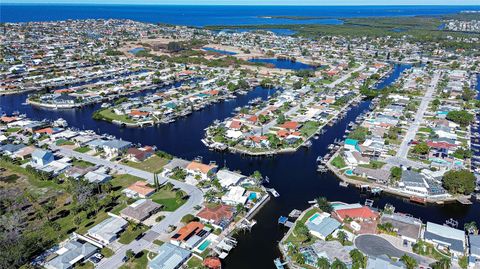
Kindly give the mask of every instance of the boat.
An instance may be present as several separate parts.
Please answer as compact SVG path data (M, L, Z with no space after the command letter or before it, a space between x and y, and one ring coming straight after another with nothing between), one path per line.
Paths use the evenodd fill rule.
M53 125L56 127L67 127L68 125L67 121L62 118L60 118L56 120L53 123Z
M280 195L276 190L272 188L268 188L267 191L268 191L275 197L279 197Z
M312 142L308 140L306 141L301 145L308 148L312 146Z
M347 182L341 181L339 184L339 186L344 187L348 187L349 185L349 183Z

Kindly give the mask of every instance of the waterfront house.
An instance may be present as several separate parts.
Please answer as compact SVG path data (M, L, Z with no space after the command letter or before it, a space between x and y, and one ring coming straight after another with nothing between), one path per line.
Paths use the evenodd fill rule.
M113 139L114 140L109 140L104 143L103 146L105 153L110 156L115 156L122 152L127 150L132 144L131 142L121 140Z
M147 159L153 155L154 153L154 151L152 147L144 147L139 149L135 148L129 148L126 153L128 159L135 162L141 162Z
M192 249L206 237L207 237L211 229L207 227L200 222L192 221L187 224L181 228L171 237L170 242L172 244L189 249Z
M141 222L159 211L161 207L162 206L158 204L149 199L141 199L136 201L121 211L120 213L123 218L129 219L137 222Z
M216 206L205 206L197 215L201 222L211 224L214 228L219 229L225 229L232 222L234 214L234 207L227 205L220 204Z
M307 220L306 225L312 235L316 236L322 240L326 240L326 237L333 233L337 229L341 226L341 223L334 219L330 217L330 213L323 212L321 213L316 213Z
M235 172L230 171L227 169L221 169L221 170L217 172L216 177L223 188L225 188L229 187L233 185L237 185L240 182L246 178L247 177L243 175Z
M171 172L175 169L186 169L190 163L191 162L181 159L177 158L173 158L170 162L165 165L164 164L163 171L164 171L163 174L167 174Z
M404 191L413 195L422 196L427 196L429 193L429 186L422 174L410 170L406 170L402 172L402 175L399 184L398 184L401 189L402 187L403 191Z
M126 196L130 198L146 198L155 193L155 189L148 186L148 183L144 181L137 181L123 190L122 192L125 193Z
M382 183L383 184L388 183L390 176L390 171L381 169L375 169L364 167L358 166L353 169L353 173L358 176L372 180L378 183Z
M474 257L475 259L480 261L480 235L475 235L471 234L467 237L469 238L469 243L470 249L469 247L470 253L469 251L470 256Z
M424 233L424 239L425 241L433 244L437 247L451 252L454 257L459 257L464 255L467 245L465 231L457 229L451 227L430 222L427 223Z
M217 170L217 166L215 165L209 165L196 161L192 161L187 165L186 169L187 173L193 176L194 177L199 176L201 180L206 180Z
M397 235L400 236L403 241L404 245L408 244L412 245L416 243L421 236L422 226L422 222L418 219L402 214L396 213L392 214L388 214L384 213L381 217L380 222L381 224L390 223L394 228Z
M348 139L345 140L344 147L346 150L353 151L358 151L360 152L361 150L359 146L359 141L357 140L348 138Z
M115 240L119 237L120 233L124 231L128 224L126 220L117 216L110 216L110 217L89 229L86 235L89 238L99 243L104 246L106 246Z
M41 167L39 166L44 166L54 161L54 157L52 152L40 149L36 149L36 150L32 152L31 157L32 155L32 163L36 166Z
M225 195L221 197L222 202L223 202L228 205L235 205L239 204L243 205L247 202L248 198L248 194L247 196L246 191L243 187L238 186L234 186L229 189L229 190Z
M97 247L90 243L77 239L71 239L62 245L55 253L57 256L50 260L45 263L44 266L47 269L67 269L74 268L75 265L80 263L86 260L97 251Z
M176 269L181 268L182 265L189 259L191 255L190 251L177 246L167 242L158 247L157 255L153 259L148 262L148 269Z

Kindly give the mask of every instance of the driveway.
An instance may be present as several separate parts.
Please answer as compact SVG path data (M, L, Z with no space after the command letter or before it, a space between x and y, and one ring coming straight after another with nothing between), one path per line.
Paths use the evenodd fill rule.
M426 265L431 264L432 260L428 258L420 256L419 255L401 250L392 245L389 241L377 235L369 234L365 234L357 237L354 242L355 246L366 255L376 257L384 255L391 257L395 257L399 258L406 254L417 260L420 265Z

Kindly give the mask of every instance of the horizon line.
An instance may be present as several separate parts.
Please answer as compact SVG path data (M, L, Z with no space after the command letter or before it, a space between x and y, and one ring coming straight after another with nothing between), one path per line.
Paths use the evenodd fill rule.
M370 7L385 6L385 7L392 6L413 6L411 7L420 6L433 6L456 7L464 7L462 6L479 7L480 9L480 4L477 5L473 4L457 4L453 5L437 4L400 4L378 4L374 5L370 4L334 4L330 5L328 4L316 5L308 4L304 5L300 4L274 4L276 5L268 4L227 4L229 3L221 4L210 3L200 4L186 4L164 3L166 4L158 3L104 3L76 2L72 3L54 2L25 2L17 3L19 2L0 1L0 6L5 4L10 5L99 5L97 6L106 5L131 5L154 6L253 6L269 6L273 7L286 6L318 7L324 6L327 7L343 7L348 6L353 7L360 6L365 7L372 6Z

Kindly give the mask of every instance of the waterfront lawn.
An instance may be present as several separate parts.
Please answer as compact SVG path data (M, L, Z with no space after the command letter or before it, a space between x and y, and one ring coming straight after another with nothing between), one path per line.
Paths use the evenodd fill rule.
M337 155L332 161L332 165L339 169L341 169L347 166L344 159L340 156Z
M152 258L155 256L153 254L146 250L142 250L142 251L138 253L135 257L120 267L122 269L143 269L147 268L148 262L148 255L152 255L149 257Z
M136 123L126 115L118 115L114 113L112 109L105 109L99 112L100 117L110 121L117 121L125 123Z
M297 230L299 226L303 224L304 225L308 219L316 213L320 213L321 211L318 207L314 207L305 212L304 216L296 221L292 231L285 241L285 243L289 243L289 242L295 245L298 245L305 242L306 238L303 237L305 236L300 235Z
M81 153L85 153L90 151L91 149L87 146L83 146L85 147L79 147L74 149L74 151Z
M134 225L129 225L126 229L120 236L118 240L119 243L124 244L128 244L132 242L138 236L144 232L148 231L149 229L148 227L142 224L136 224Z
M153 201L159 204L163 205L162 211L174 211L184 204L186 200L182 198L186 195L183 191L179 190L176 191L167 189L165 186L158 191L153 194L150 198Z
M127 161L125 164L132 167L149 172L154 173L158 173L164 168L162 167L168 163L171 160L167 158L163 158L156 155L152 155L152 156L145 160L141 162L139 162Z
M313 135L318 129L320 125L318 122L310 121L306 121L308 122L305 122L300 130L300 131L304 137L309 137Z
M187 265L189 269L202 268L203 268L202 261L202 260L194 256L193 256L187 261Z

